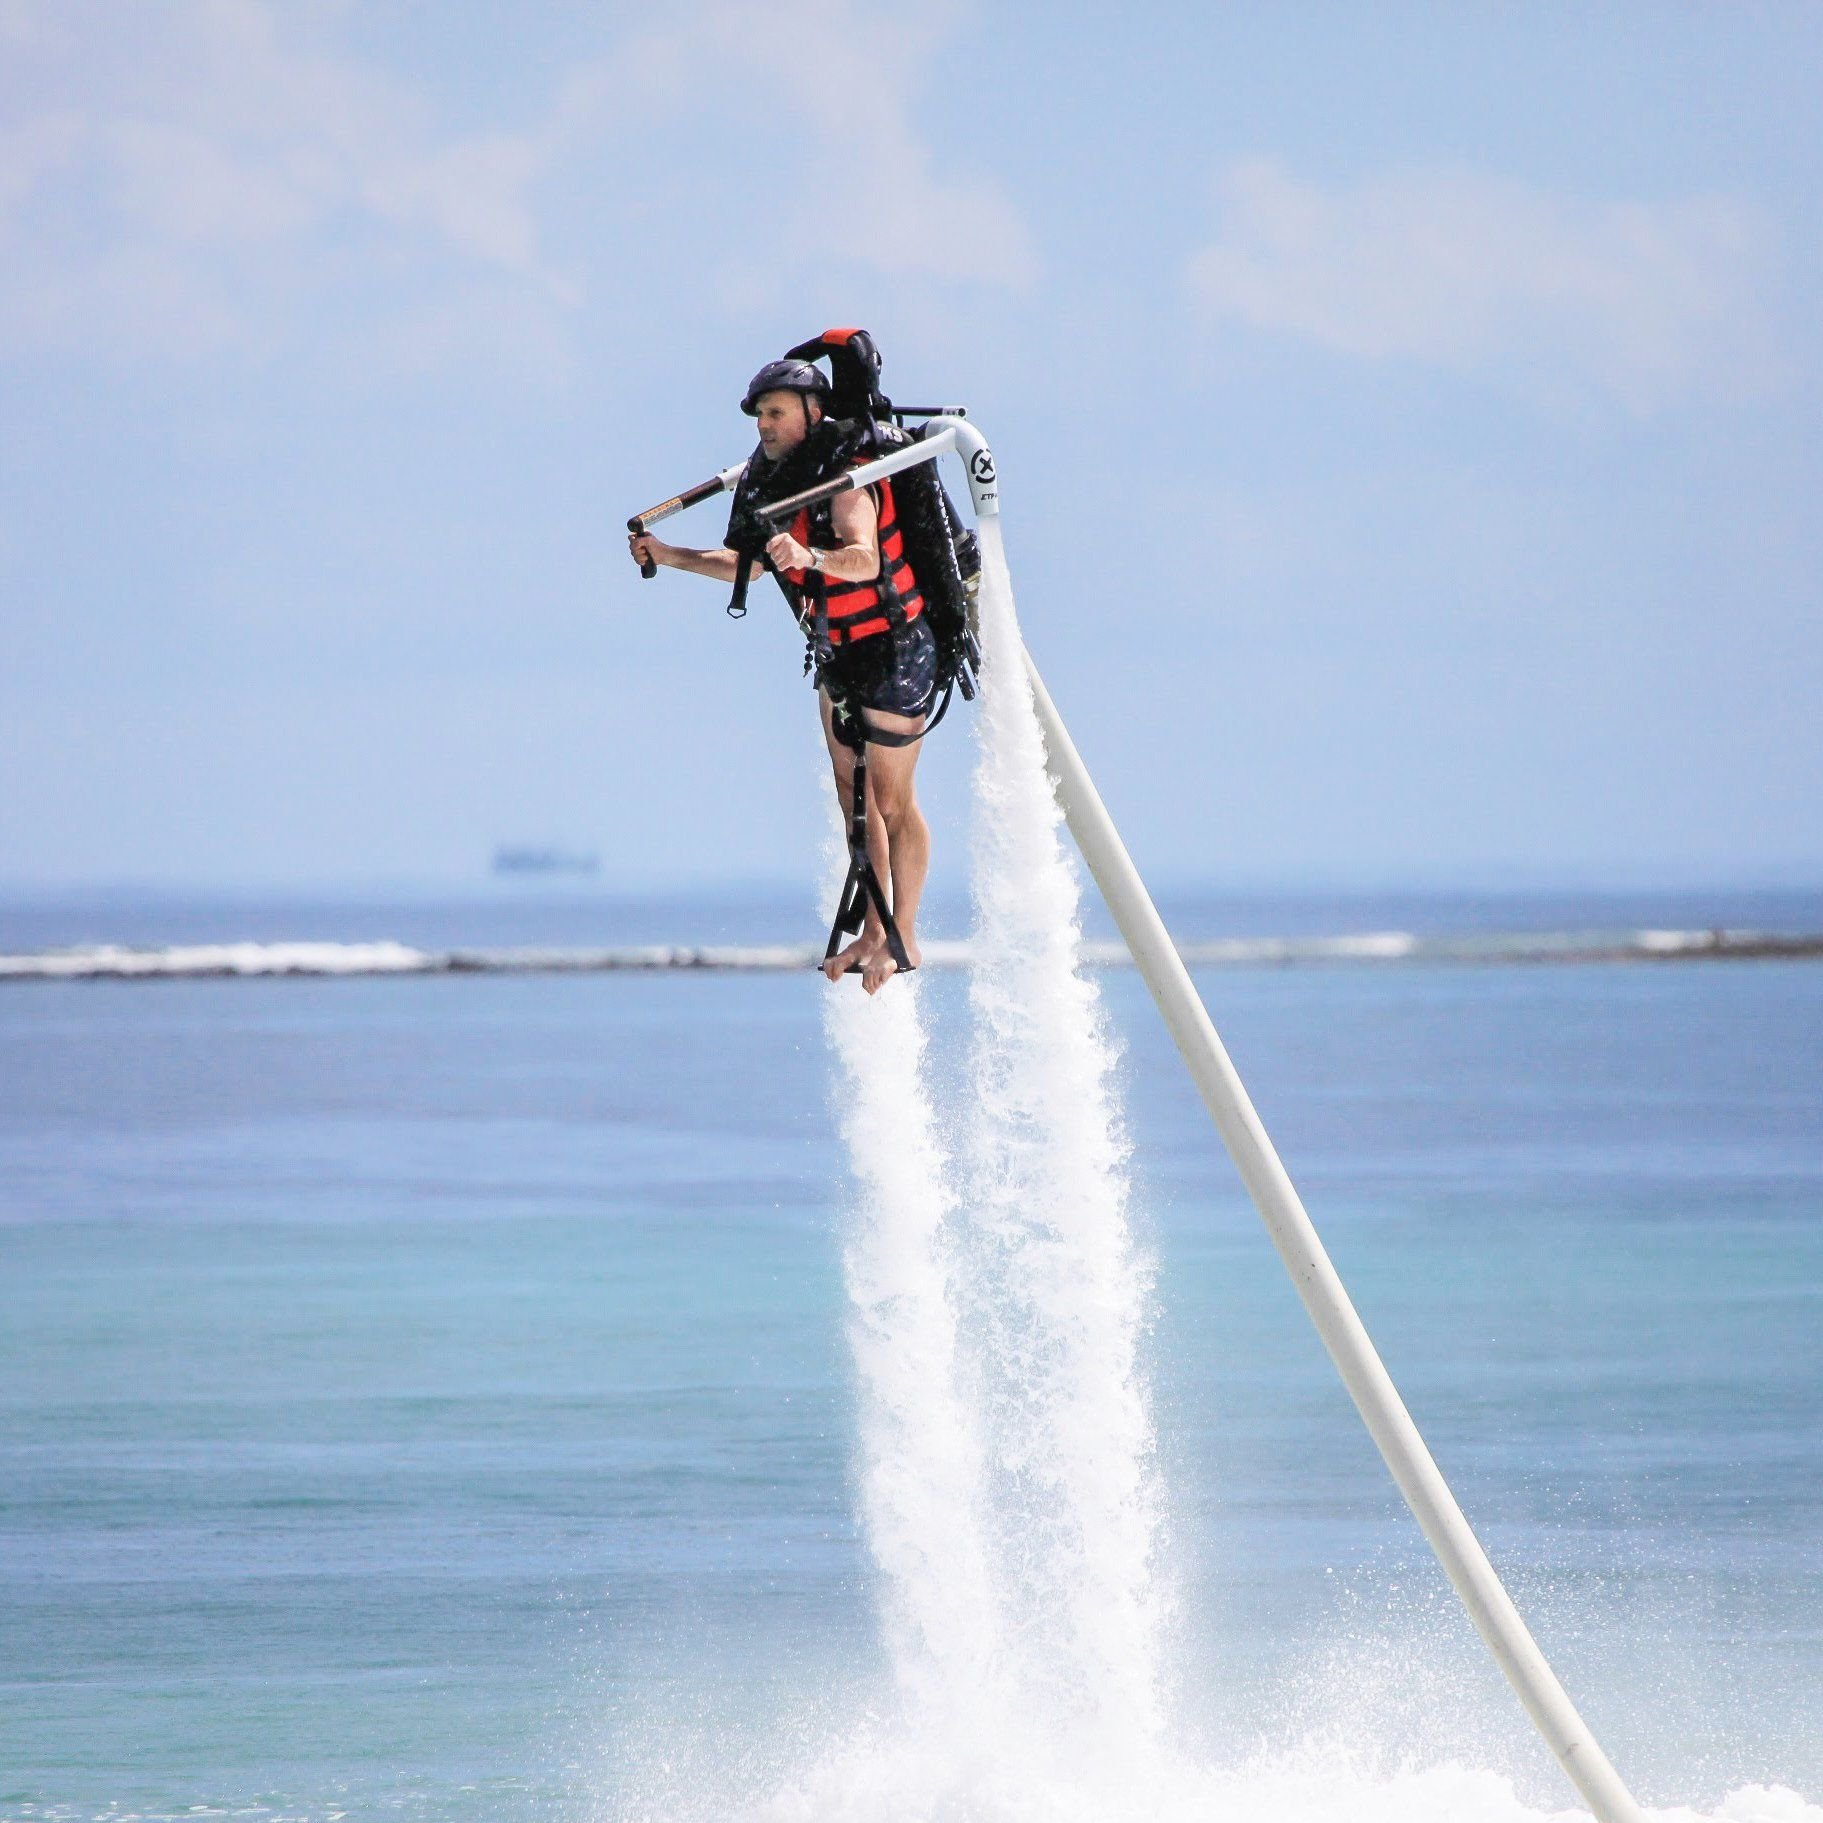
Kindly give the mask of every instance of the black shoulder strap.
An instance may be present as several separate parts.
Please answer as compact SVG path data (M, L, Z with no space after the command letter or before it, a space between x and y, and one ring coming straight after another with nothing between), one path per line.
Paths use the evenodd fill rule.
M845 465L843 456L852 427L824 419L815 426L797 450L779 462L770 462L758 448L750 458L734 492L725 544L736 554L736 574L726 612L736 620L746 614L750 568L756 562L786 586L765 549L780 528L763 518L757 508L828 479Z
M878 488L872 488L876 509L876 538L880 567L875 587L890 628L896 633L908 624L904 601L893 575L893 566L887 557L883 507L885 497ZM902 550L904 536L902 524L899 520L895 496L895 524L899 525Z

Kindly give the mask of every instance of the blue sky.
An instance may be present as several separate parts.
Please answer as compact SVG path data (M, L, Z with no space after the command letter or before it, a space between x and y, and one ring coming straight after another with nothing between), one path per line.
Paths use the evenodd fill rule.
M782 606L729 624L713 587L674 574L639 583L618 530L628 513L746 452L739 390L759 362L832 321L872 327L899 397L966 401L998 450L1010 554L1029 641L1139 859L1160 880L1823 879L1819 183L1823 13L1798 4L1025 7L458 5L445 0L0 1L0 882L302 883L478 880L496 842L550 841L600 851L608 885L808 878L824 825L811 706ZM925 760L943 883L961 870L968 739L948 729ZM722 521L703 508L677 534L711 544Z

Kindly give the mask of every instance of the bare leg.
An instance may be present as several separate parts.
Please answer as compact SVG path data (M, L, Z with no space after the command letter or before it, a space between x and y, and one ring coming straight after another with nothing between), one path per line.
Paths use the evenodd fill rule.
M831 761L838 806L845 828L852 809L855 752L835 736L831 702L826 693L818 692L824 734ZM885 945L884 925L871 901L867 903L861 933L820 965L831 982L840 980L852 965L865 968L866 959ZM891 863L887 825L878 808L870 764L867 803L868 850L876 875L883 883L890 879Z
M916 933L916 917L929 866L930 832L915 797L914 775L921 744L899 747L869 747L870 836L872 814L876 809L886 834L887 866L880 877L890 880L891 907L910 965L917 966L923 961ZM881 934L881 940L862 956L862 986L872 995L898 968ZM868 710L869 724L896 732L917 732L923 720Z
M914 967L922 962L914 923L929 864L929 829L915 801L913 778L920 747L917 743L906 747L869 746L867 810L869 857L887 892L908 960ZM835 982L853 965L860 966L863 988L872 995L897 971L878 912L869 904L860 935L823 964L825 974ZM841 811L846 819L852 804L854 753L834 735L830 702L823 694L820 707ZM923 719L867 709L864 713L868 725L890 732L916 733L923 727Z

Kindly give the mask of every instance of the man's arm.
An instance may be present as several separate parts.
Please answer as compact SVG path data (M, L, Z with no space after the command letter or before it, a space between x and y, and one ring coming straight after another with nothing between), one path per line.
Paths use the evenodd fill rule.
M648 534L629 534L629 550L636 562L650 561L662 567L671 567L732 585L735 578L737 563L736 553L725 547L708 550L697 550L672 546ZM763 574L762 566L755 564L750 568L750 580Z
M812 567L809 551L788 534L780 534L768 544L768 553L781 569L814 567L832 579L848 582L867 582L879 577L881 566L877 532L878 514L871 492L864 489L835 496L831 504L833 534L839 543L822 553L819 561Z

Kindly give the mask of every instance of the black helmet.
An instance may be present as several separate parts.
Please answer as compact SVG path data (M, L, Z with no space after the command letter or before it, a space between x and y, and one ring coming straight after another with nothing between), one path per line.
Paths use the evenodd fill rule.
M749 383L740 409L747 415L757 416L758 400L767 392L785 390L816 396L826 408L830 393L830 382L820 369L806 361L788 358L770 362L761 368Z

